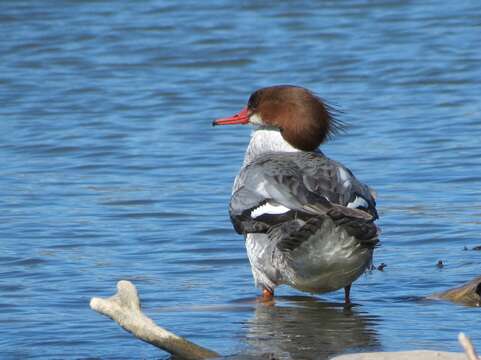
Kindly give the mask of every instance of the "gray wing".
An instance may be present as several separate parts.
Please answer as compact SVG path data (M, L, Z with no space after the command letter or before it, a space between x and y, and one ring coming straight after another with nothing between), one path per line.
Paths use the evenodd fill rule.
M298 218L306 220L313 217L327 215L341 222L345 219L356 219L360 222L371 222L377 218L377 213L375 209L375 201L368 187L359 182L347 168L319 153L268 153L261 156L243 168L236 179L229 209L231 219L235 229L239 233L267 232L274 226L287 221Z

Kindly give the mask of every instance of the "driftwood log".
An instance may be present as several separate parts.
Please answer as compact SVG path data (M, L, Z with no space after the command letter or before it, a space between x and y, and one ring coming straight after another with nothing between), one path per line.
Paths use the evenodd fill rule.
M117 283L117 293L107 299L94 297L90 302L90 308L110 318L136 337L174 355L183 359L192 360L217 358L222 357L218 353L195 344L156 325L154 321L148 317L142 312L136 287L129 281L122 280ZM421 359L447 359L451 360L458 359L460 354L429 351L418 351L416 352L381 353L371 353L344 355L332 359L347 360L397 360L408 359L412 360ZM429 296L428 299L444 299L470 306L481 306L481 276L459 287ZM468 337L461 333L459 337L460 344L462 345L469 360L478 360L475 350Z
M140 302L136 287L129 281L122 280L117 283L117 293L111 297L106 299L94 297L90 302L90 307L94 310L109 317L116 322L123 328L138 338L157 347L183 359L193 360L219 358L219 354L195 344L160 327L152 320L141 311Z
M466 356L467 356L468 360L479 360L478 356L472 343L469 337L467 337L464 333L460 332L458 336L458 340L463 348L464 348Z

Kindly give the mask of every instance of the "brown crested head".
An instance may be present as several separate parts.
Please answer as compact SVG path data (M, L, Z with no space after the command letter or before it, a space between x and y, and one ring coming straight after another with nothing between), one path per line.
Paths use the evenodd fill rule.
M294 147L306 151L313 151L322 143L337 129L338 124L331 113L329 108L321 99L305 88L288 85L279 85L260 89L254 92L251 96L248 103L247 108L251 114L251 122L259 121L259 125L263 124L279 128L284 139Z
M268 126L280 129L283 138L295 148L306 151L313 151L340 127L340 123L334 119L331 109L328 105L324 104L321 99L305 88L289 85L279 85L259 89L250 96L247 106L234 116L214 121L213 125L240 124L252 124L260 126Z

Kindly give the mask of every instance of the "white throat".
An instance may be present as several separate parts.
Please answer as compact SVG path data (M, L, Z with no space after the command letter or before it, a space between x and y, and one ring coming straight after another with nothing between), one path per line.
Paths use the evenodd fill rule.
M301 150L295 148L285 141L278 129L262 127L258 127L252 132L251 139L245 154L244 162L244 166L252 161L256 157L264 153L269 152L297 152Z

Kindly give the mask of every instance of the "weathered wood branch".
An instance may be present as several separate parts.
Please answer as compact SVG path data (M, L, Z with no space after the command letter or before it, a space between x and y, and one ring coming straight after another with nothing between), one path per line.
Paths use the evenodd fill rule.
M472 343L469 337L468 337L462 332L458 334L458 339L463 348L464 348L466 356L467 356L468 360L479 360L478 356Z
M91 298L90 307L101 314L109 317L134 336L161 349L181 358L189 360L211 359L221 357L218 353L195 344L156 325L154 321L145 315L142 311L136 287L129 281L122 280L117 283L117 293L109 298ZM429 296L430 299L444 299L470 306L481 306L481 275L462 286ZM448 359L453 359L460 354L440 353L435 352L405 353L391 353L393 359L403 359L426 358L428 353L438 359L441 355ZM366 353L360 354L344 355L336 358L349 360L372 359L390 359L389 353ZM474 360L478 358L472 344L464 334L459 334L459 341L465 350L469 360ZM413 357L415 355L420 357Z
M159 348L184 359L192 360L218 358L219 354L195 344L160 327L152 320L141 311L139 298L136 287L129 281L122 280L117 283L117 293L111 297L106 299L94 297L90 302L90 307L94 310L109 317L116 322L123 328L138 338Z

